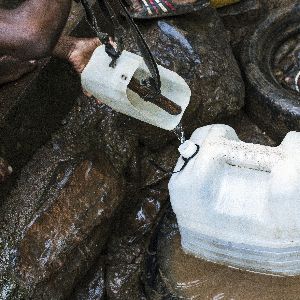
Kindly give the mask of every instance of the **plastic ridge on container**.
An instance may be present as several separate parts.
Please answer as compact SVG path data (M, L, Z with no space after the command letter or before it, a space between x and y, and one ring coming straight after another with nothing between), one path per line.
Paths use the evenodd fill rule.
M191 159L181 172L172 174L169 184L169 189L172 207L176 214L181 234L181 242L184 250L197 256L213 262L252 271L277 275L300 275L300 132L289 132L279 147L271 147L241 142L232 127L224 125L211 125L197 129L192 135L187 145L182 145L180 151L191 156L193 150L192 143L200 146L200 150L195 157ZM174 171L180 170L184 162L182 155L178 161Z
M177 115L172 115L150 102L144 100L134 92L127 88L133 75L138 81L149 77L150 73L142 57L130 52L124 51L118 59L115 68L109 67L111 59L105 52L105 46L102 45L95 50L89 62L81 74L81 81L83 88L112 108L117 111L153 125L168 130L173 130L179 123L190 100L191 92L184 79L174 72L158 65L158 69L161 77L161 94L182 108L182 112Z

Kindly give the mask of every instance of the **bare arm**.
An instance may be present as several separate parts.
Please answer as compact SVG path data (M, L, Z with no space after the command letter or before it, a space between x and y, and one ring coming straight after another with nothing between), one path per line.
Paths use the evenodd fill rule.
M15 9L11 10L0 9L0 55L9 55L18 57L22 59L34 59L44 57L51 54L59 38L67 20L70 10L72 0L28 0Z

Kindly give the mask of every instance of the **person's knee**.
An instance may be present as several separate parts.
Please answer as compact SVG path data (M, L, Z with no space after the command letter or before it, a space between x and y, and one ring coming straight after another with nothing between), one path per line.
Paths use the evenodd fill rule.
M51 55L56 43L58 38L54 39L49 37L49 36L45 30L43 30L37 26L32 26L27 33L22 36L19 40L20 45L16 45L23 49L23 59L37 59L46 57Z
M0 86L9 82L14 81L20 78L24 75L34 70L37 66L37 61L35 60L27 61L23 61L17 58L9 56L3 56L1 57L0 58Z

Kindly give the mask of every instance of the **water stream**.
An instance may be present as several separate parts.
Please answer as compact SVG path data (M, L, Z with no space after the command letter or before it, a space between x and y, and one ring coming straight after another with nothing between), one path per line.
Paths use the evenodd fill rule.
M175 129L172 130L180 142L181 144L185 142L186 138L185 139L185 134L183 129L182 122L180 122Z

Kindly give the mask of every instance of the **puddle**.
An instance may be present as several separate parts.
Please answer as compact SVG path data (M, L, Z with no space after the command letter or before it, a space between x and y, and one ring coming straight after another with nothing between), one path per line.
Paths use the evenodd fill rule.
M149 299L194 299L201 300L206 299L247 300L262 299L267 300L298 299L300 291L300 277L285 277L269 276L240 270L208 262L185 253L181 247L180 236L175 216L171 211L165 217L159 230L157 237L157 245L152 250L155 254L155 262L152 254L150 263L157 266L156 270L148 273L147 287ZM153 274L155 278L151 277Z

